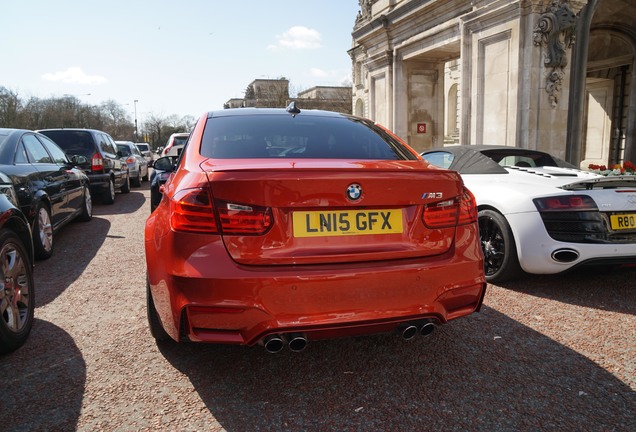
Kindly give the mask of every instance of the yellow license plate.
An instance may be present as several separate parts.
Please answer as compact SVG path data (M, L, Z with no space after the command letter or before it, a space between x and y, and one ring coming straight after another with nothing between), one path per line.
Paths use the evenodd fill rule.
M614 230L636 229L636 213L634 214L610 215L611 228Z
M310 237L378 234L403 233L403 218L401 209L383 209L381 210L355 210L333 211L302 211L293 213L293 229L294 237Z

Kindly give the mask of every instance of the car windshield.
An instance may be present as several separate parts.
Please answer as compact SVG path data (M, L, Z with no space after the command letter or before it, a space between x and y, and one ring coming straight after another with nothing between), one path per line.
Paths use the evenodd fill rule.
M249 116L238 116L211 117L204 134L201 152L203 156L214 158L310 158L337 159L386 160L400 160L417 158L409 150L383 130L361 120L341 117L261 115Z
M146 144L138 144L136 145L139 150L143 152L149 151L149 146Z

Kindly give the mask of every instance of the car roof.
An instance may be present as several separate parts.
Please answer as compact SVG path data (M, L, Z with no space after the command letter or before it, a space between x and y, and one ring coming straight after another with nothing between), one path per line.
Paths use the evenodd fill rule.
M98 133L109 134L106 132L101 130L85 128L49 128L45 129L41 129L37 130L37 132L50 131L80 131L92 133Z
M345 117L350 118L354 116L336 112L320 110L301 109L299 113L293 114L289 112L284 108L259 108L247 107L245 108L235 108L212 111L208 112L208 118L214 117L237 116L269 115L290 115L301 116L306 115L332 117Z

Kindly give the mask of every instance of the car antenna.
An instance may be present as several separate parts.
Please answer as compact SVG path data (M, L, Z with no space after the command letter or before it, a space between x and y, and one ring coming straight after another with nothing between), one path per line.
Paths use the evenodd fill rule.
M302 111L297 107L296 102L297 101L293 101L287 106L286 111L288 112L294 117Z

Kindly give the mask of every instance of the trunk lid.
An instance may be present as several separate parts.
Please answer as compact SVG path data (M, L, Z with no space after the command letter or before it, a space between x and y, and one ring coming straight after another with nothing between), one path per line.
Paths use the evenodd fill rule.
M222 165L215 165L213 160L205 161L200 167L206 171L216 208L258 207L271 209L272 227L263 235L221 234L229 255L237 262L249 265L342 263L347 262L423 257L443 254L451 248L454 238L455 227L430 229L421 221L425 205L449 200L461 195L464 186L456 172L428 168L423 161L373 161L313 160L242 160L235 165L226 159Z

